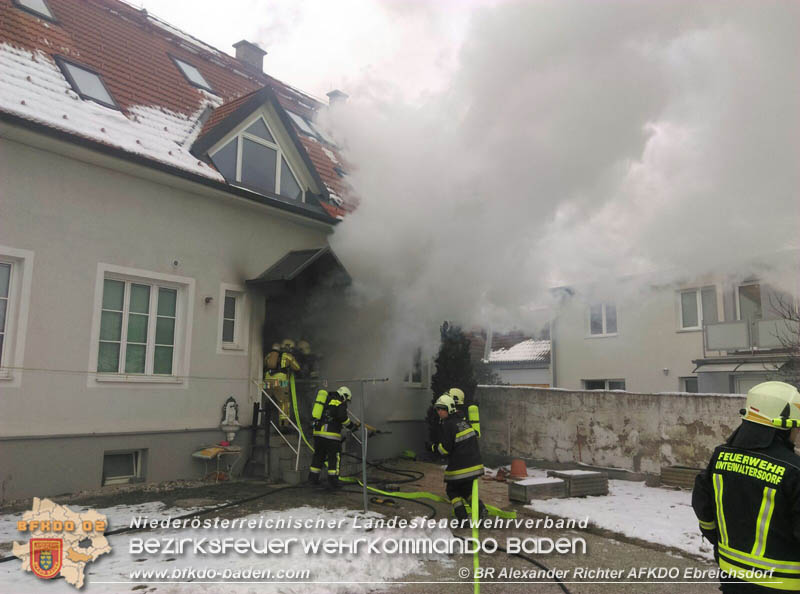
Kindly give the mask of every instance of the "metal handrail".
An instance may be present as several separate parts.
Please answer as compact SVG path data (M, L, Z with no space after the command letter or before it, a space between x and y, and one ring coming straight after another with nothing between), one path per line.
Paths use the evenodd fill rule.
M275 429L278 434L287 444L295 454L295 471L299 471L299 460L302 443L301 433L298 427L287 414L286 416L280 407L266 390L266 386L262 387L262 383L253 379L253 383L259 388L261 392L271 404L275 407L279 414L279 416L284 415L291 426L294 428L298 435L298 443L296 448L292 446L292 445L274 422L270 419L270 424ZM269 440L268 434L264 439Z

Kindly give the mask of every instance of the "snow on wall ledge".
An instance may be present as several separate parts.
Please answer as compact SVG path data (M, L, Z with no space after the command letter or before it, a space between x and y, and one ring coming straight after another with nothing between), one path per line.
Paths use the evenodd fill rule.
M740 423L738 411L744 406L744 396L734 395L666 393L662 394L647 394L624 392L578 391L496 386L480 386L475 394L480 407L482 437L481 442L482 453L488 458L524 458L558 462L578 462L592 465L618 468L660 475L661 466L705 467L714 448L725 440Z
M0 110L63 131L75 134L218 181L225 180L215 169L200 161L188 151L200 127L195 125L206 105L201 105L196 114L182 114L151 106L135 106L128 109L128 114L102 106L90 100L83 100L74 92L58 67L48 55L38 51L32 52L4 43L0 45ZM214 103L207 98L206 103Z

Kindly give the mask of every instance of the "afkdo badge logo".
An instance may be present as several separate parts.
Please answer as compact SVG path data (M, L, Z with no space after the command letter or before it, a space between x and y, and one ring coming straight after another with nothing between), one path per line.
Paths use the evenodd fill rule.
M47 539L35 538L30 540L30 566L34 574L43 579L50 579L58 575L61 569L62 565L63 539Z

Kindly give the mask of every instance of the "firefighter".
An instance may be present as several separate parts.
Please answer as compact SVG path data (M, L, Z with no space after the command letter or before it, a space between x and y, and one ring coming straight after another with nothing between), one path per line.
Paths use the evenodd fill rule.
M317 357L312 352L310 343L305 340L300 340L297 344L297 351L295 355L297 361L300 366L301 370L299 375L305 378L315 378L319 376L316 367Z
M279 426L284 427L288 425L291 413L291 395L290 376L299 371L300 367L293 354L294 342L290 339L286 339L279 345L275 343L265 359L265 363L267 370L265 376L265 384L271 391L280 410ZM279 347L279 357L275 356L276 347ZM275 366L276 358L278 361L276 369Z
M769 381L757 385L748 392L741 424L725 443L714 450L708 468L696 478L692 502L702 533L714 546L715 559L726 574L721 581L721 592L749 593L753 592L800 591L800 457L794 450L800 428L800 394L794 386L779 381ZM772 569L774 573L760 577L746 571Z
M451 388L445 393L453 398L456 408L456 414L465 420L467 417L467 412L464 406L464 401L465 397L464 393L461 389L457 388Z
M324 463L327 462L328 467L327 476L328 480L327 486L330 490L341 486L339 479L340 452L342 440L342 429L346 428L352 431L357 431L361 424L352 422L348 417L347 406L352 397L350 389L344 386L335 391L328 394L319 417L315 418L313 431L314 441L314 452L310 468L308 482L315 485L320 483L320 474Z
M469 519L466 504L471 496L473 481L478 479L484 472L476 433L465 420L457 415L455 402L450 395L444 394L433 404L440 419L439 442L430 444L430 451L447 456L448 462L444 475L447 496L450 500L456 518L460 520ZM480 517L486 517L486 507L479 501Z
M452 388L446 393L455 400L457 414L466 419L480 438L480 432L479 409L475 404L465 407L465 394L460 388Z

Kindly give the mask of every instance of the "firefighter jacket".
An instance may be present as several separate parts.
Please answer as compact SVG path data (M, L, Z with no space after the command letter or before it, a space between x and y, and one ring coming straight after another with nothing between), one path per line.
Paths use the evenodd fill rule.
M484 475L484 470L481 460L477 434L463 418L457 415L450 415L440 423L439 442L433 445L432 450L448 457L448 464L445 470L444 481L452 481L475 478Z
M336 392L332 392L329 396L320 419L314 422L313 437L317 437L339 441L342 439L341 432L343 428L349 428L352 423L347 414L347 402Z
M696 478L692 502L702 533L713 543L720 568L735 578L747 581L762 582L760 586L777 590L800 591L800 459L785 435L776 430L745 421L726 443L716 448L706 470ZM751 570L773 570L772 576L750 578L744 572Z

